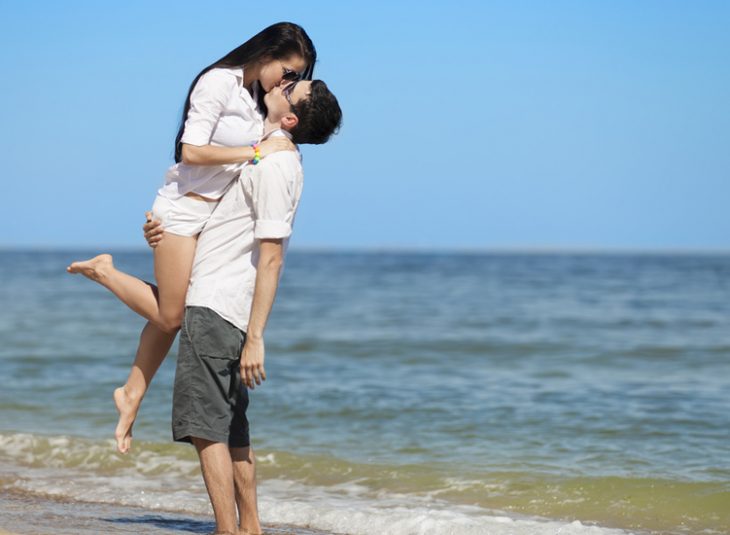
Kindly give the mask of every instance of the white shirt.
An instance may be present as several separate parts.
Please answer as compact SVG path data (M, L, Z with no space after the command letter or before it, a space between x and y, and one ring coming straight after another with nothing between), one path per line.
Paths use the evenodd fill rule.
M250 145L258 140L263 133L264 119L257 107L256 100L243 85L243 68L214 68L204 74L195 85L190 98L190 107L181 139L182 143L199 146L208 145L233 147ZM244 164L240 163L210 166L196 166L178 163L169 168L165 177L165 184L159 191L160 195L174 200L190 192L215 199L220 198L230 184L240 172ZM256 94L258 85L254 84Z
M286 252L303 186L303 172L300 153L293 151L280 151L267 156L257 165L247 165L242 171L239 178L224 195L199 237L186 302L187 306L203 306L211 309L243 331L247 330L256 277L259 250L257 239L283 239L283 248ZM283 135L290 137L286 131L274 131L270 136Z

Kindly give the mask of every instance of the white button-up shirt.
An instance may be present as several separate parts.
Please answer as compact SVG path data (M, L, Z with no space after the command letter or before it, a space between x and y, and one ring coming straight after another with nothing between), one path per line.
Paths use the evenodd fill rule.
M186 300L187 306L203 306L211 309L243 331L247 331L255 284L258 260L258 239L283 239L283 248L286 252L303 186L303 172L300 153L293 151L280 151L267 156L257 165L245 166L239 178L224 195L198 239L190 283ZM274 131L270 136L283 135L290 137L286 131Z
M207 145L237 147L250 145L260 139L263 132L264 119L256 104L256 93L253 98L243 84L243 68L214 68L203 75L196 84L191 94L189 112L185 122L182 143L199 146ZM221 197L229 185L240 173L244 164L240 163L210 166L196 166L178 163L168 169L165 178L165 184L159 191L160 195L174 199L191 192L207 197L216 199ZM254 84L255 94L259 85Z

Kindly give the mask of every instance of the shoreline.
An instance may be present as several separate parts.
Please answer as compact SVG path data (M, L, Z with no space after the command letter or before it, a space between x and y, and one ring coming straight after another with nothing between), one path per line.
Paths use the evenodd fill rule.
M138 507L101 503L84 502L5 490L0 497L0 535L90 535L124 533L133 533L155 535L188 535L195 534L206 535L213 532L215 526L212 516L154 510ZM263 525L263 535L336 535L328 532L285 525Z

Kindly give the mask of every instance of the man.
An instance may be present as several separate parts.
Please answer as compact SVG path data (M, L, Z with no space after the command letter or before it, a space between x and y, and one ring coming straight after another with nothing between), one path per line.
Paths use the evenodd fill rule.
M191 442L199 454L203 476L215 515L217 534L257 534L261 532L256 503L255 458L250 444L246 410L248 403L247 387L252 389L266 379L264 364L264 331L274 298L303 183L301 160L298 151L281 151L268 156L256 165L248 165L221 200L198 240L181 331L173 400L173 440ZM263 98L268 110L264 128L271 136L284 135L299 143L324 143L339 126L342 113L335 98L322 81L299 81L273 89ZM161 237L159 226L154 222L144 226L151 246ZM236 521L237 508L240 520Z

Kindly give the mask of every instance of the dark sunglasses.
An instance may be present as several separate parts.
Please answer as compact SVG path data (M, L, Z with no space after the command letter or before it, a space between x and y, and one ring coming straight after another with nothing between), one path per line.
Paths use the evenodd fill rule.
M297 84L299 80L296 81L294 81L282 89L282 93L285 97L291 108L293 112L294 110L294 105L292 102L291 98L291 94Z
M282 76L282 80L284 81L291 82L295 82L300 80L301 78L301 74L295 71L284 68L284 72Z

